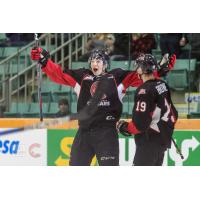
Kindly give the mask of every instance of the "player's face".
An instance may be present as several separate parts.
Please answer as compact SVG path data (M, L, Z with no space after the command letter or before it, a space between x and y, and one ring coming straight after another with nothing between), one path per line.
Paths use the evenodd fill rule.
M104 65L102 60L100 59L92 59L91 62L91 69L94 75L96 76L100 75L105 72L105 69L106 65Z
M64 104L60 104L59 107L60 111L64 113L65 111L66 113L68 109L68 105Z
M137 70L136 70L139 75L142 75L143 74L142 69L141 67L138 67Z
M142 68L140 67L139 66L136 70L139 78L142 79L143 71L142 73Z

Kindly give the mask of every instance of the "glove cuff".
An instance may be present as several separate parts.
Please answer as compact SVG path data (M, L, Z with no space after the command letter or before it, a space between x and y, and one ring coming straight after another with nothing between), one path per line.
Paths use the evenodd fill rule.
M128 122L124 122L121 126L119 130L121 134L127 137L132 136L132 134L128 132Z
M42 66L42 68L46 66L49 58L50 58L50 56L49 52L44 49L42 49L41 55L41 59L40 57L39 62Z

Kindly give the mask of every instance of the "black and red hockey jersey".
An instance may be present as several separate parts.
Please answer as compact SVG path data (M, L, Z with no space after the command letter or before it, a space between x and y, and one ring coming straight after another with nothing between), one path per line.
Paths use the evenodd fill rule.
M101 100L98 104L98 108L95 114L89 117L91 119L83 120L79 120L79 125L82 127L90 127L101 126L104 124L111 124L115 125L120 118L122 111L122 99L125 94L126 89L130 86L136 87L142 84L142 80L138 78L137 73L133 71L129 71L119 68L110 71L103 76L106 87L103 88L105 94L103 95ZM90 101L94 94L97 87L99 81L101 81L101 77L94 76L91 70L82 68L74 70L68 69L63 70L59 65L54 63L49 59L46 66L41 69L45 72L51 80L57 83L72 87L77 95L78 99L77 106L77 112L81 111L87 105L89 105Z
M156 80L149 80L137 88L135 96L135 102L133 110L132 122L128 123L128 131L134 134L136 134L135 138L137 143L137 138L147 137L151 135L156 138L162 143L170 147L172 133L176 122L178 117L178 113L173 104L171 98L170 91L168 85L164 81L155 79Z

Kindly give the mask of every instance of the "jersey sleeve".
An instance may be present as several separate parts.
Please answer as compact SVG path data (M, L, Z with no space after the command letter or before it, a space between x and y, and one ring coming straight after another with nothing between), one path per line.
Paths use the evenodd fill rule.
M132 87L136 87L140 86L143 82L139 77L136 71L122 70L124 69L118 68L117 69L111 70L109 73L113 74L116 80L117 84L118 85L122 83L124 87L124 89L125 89L131 86Z
M53 81L59 84L67 85L68 86L75 87L76 83L81 84L81 81L84 75L85 75L86 69L80 69L74 70L66 69L63 71L60 65L59 65L55 63L51 60L49 59L46 66L43 68L42 69L43 72L46 73L49 78Z

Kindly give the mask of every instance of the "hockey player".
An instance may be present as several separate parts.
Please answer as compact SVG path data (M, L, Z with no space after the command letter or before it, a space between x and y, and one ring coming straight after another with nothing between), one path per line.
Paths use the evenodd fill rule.
M171 140L175 124L178 118L178 114L172 102L169 87L164 81L157 79L153 76L153 72L158 69L158 65L155 59L152 55L148 54L144 54L139 56L136 60L137 73L138 73L144 82L141 86L137 88L135 96L135 104L134 104L132 120L131 122L119 121L117 126L119 131L126 136L135 135L136 151L134 159L133 164L137 166L159 166L163 164L164 153L167 149L171 147Z
M90 70L82 68L74 70L70 69L65 69L63 72L61 67L53 62L49 57L49 53L45 50L41 48L34 49L31 52L31 56L32 60L39 60L39 62L42 66L42 71L46 73L49 78L56 83L71 86L78 96L77 111L79 112L87 107L86 112L87 117L83 116L84 115L79 116L79 128L74 140L71 151L70 160L70 165L90 165L92 158L96 155L99 165L119 165L119 149L118 136L116 128L116 123L120 118L122 111L122 98L124 95L126 90L129 86L136 87L142 84L142 80L138 78L138 74L134 71L128 71L120 69L120 68L112 70L108 73L106 69L109 64L109 56L102 50L97 49L92 52L89 61ZM161 72L169 70L168 66L163 68Z

